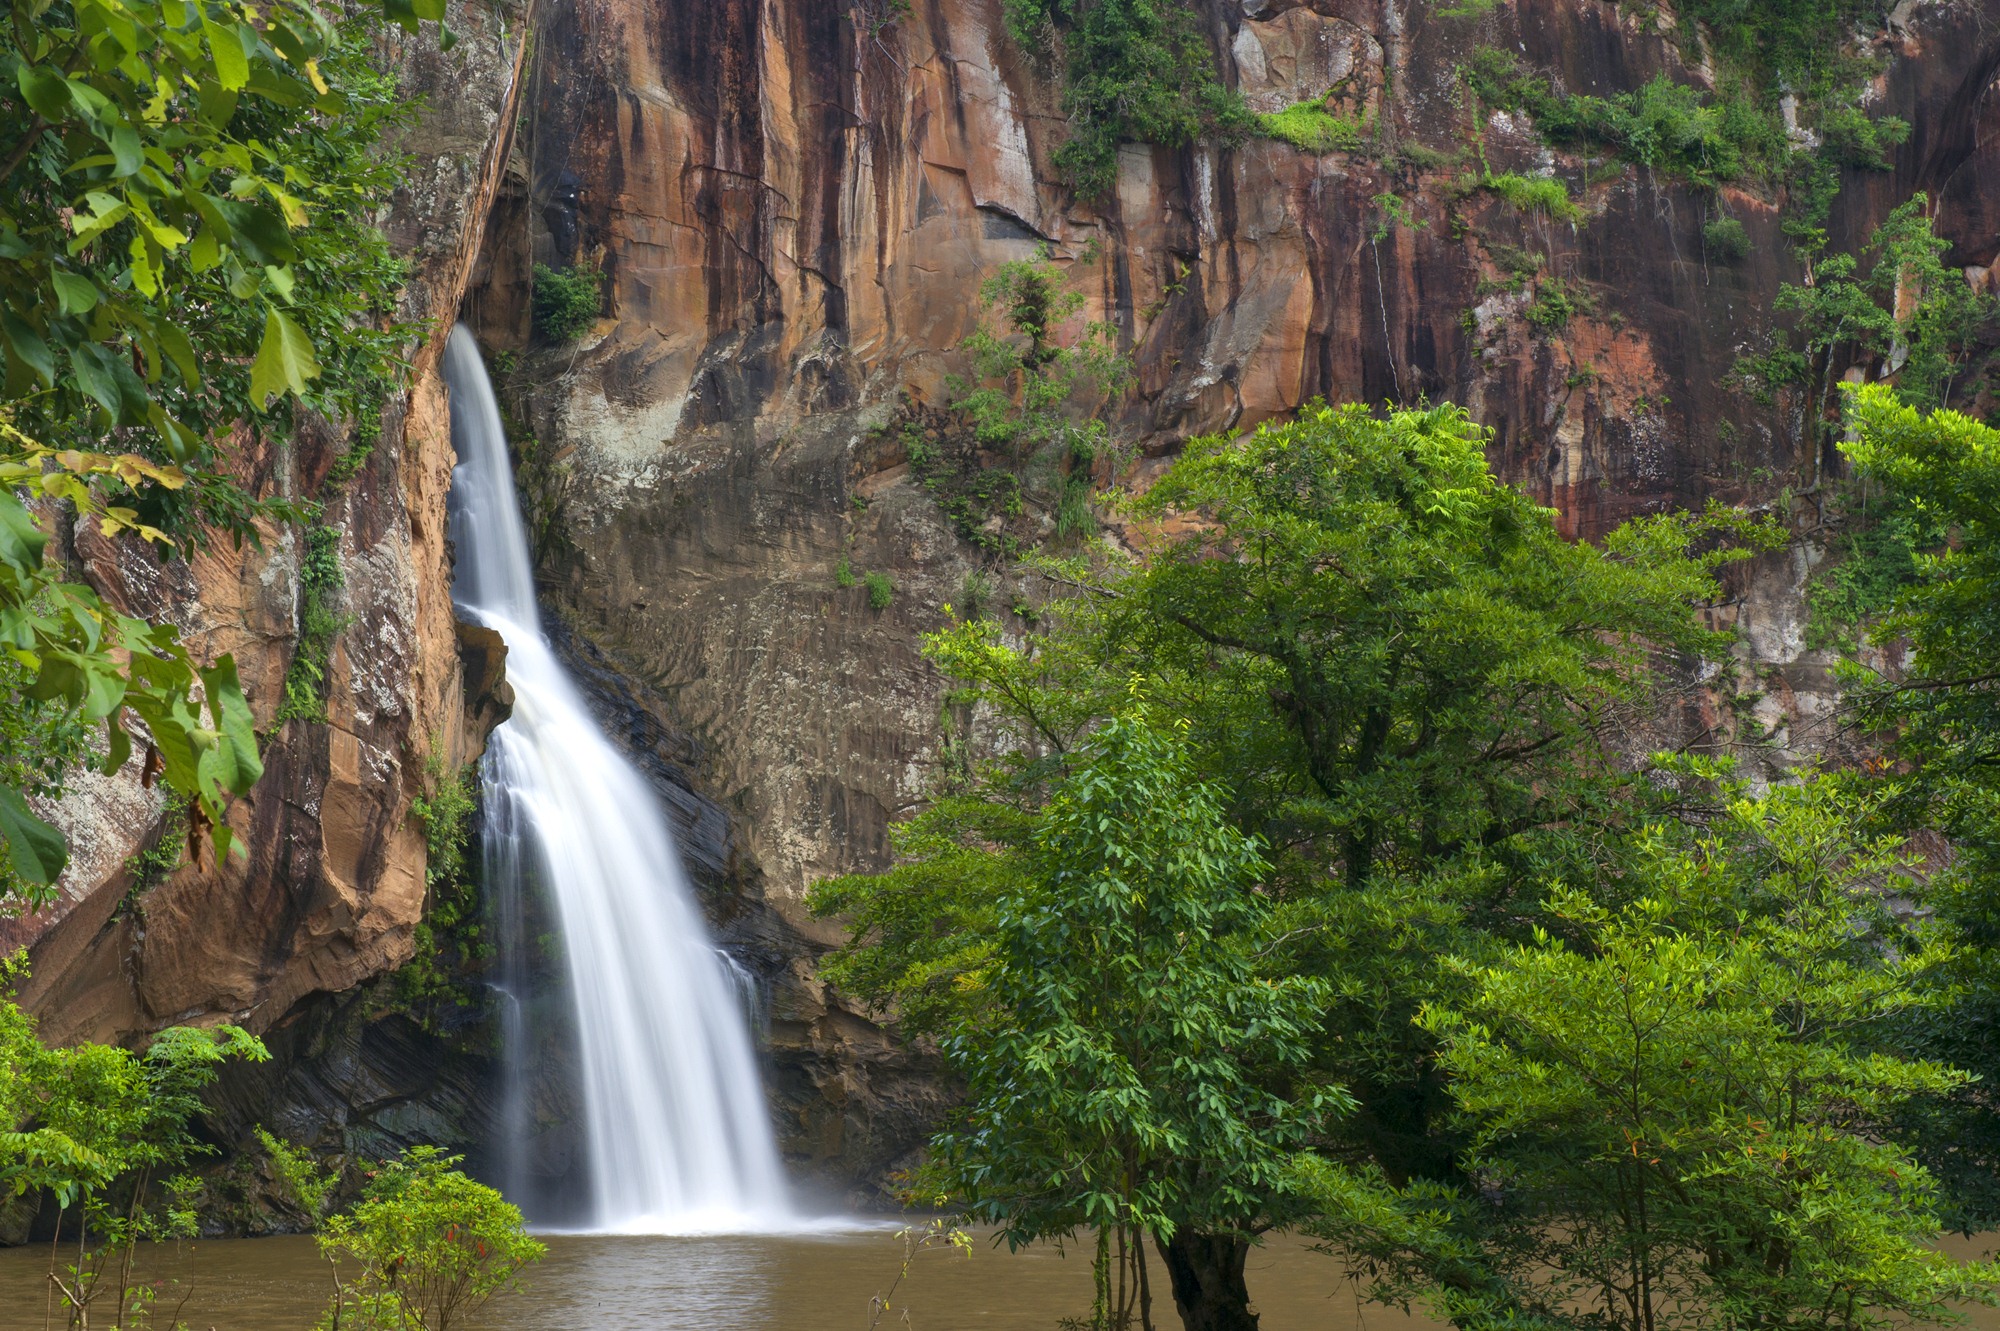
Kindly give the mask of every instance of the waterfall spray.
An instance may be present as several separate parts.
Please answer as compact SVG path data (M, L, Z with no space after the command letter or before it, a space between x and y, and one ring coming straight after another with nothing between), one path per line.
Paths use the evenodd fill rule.
M690 892L665 814L645 780L608 741L542 634L528 553L498 408L475 341L462 326L452 333L444 358L458 466L453 480L451 528L458 562L453 595L462 615L498 631L508 647L507 676L515 695L514 714L492 734L482 767L488 888L498 897L519 896L531 874L553 900L560 926L579 1048L591 1185L591 1229L627 1233L729 1232L787 1227L791 1213L747 1026L739 972L715 949ZM525 1050L517 996L509 995L506 1043L516 1079ZM502 1112L519 1121L524 1097L513 1089ZM523 945L502 928L502 948Z

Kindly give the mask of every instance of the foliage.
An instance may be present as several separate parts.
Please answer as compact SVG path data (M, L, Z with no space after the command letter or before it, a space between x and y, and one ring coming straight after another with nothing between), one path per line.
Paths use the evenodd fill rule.
M93 442L111 428L129 429L132 445L181 467L186 484L168 488L141 475L122 485L150 522L192 547L210 522L242 539L258 515L286 515L291 505L253 500L213 462L231 425L285 431L296 405L338 420L373 402L394 378L401 330L383 326L402 274L369 216L400 176L397 159L373 151L382 131L409 114L388 79L372 70L361 33L337 31L308 6L285 2L255 14L226 0L184 4L80 0L52 7L37 3L0 37L0 296L5 392L23 429L56 443Z
M1531 326L1545 333L1552 334L1564 328L1578 311L1579 305L1577 298L1566 284L1559 282L1547 282L1539 285L1533 299L1525 310L1525 318Z
M474 767L449 768L434 750L424 761L426 792L411 801L411 813L422 824L425 839L427 900L423 918L415 928L412 958L395 976L397 1004L436 1034L440 1012L448 1003L471 1008L478 1001L455 977L467 964L488 955L480 920L480 900L469 857L479 787Z
M1574 885L1557 889L1550 906L1575 935L1572 943L1543 932L1496 963L1474 967L1469 1000L1425 1012L1424 1024L1442 1039L1454 1098L1475 1126L1472 1166L1506 1213L1482 1238L1488 1261L1536 1308L1575 1309L1578 1323L1631 1329L1723 1325L1866 1327L1946 1319L1961 1300L1994 1301L2000 1266L1956 1263L1930 1246L1937 1235L1935 1185L1902 1149L1879 1140L1879 1127L1913 1096L1964 1086L1966 1075L1882 1049L1883 1022L1927 1001L1918 982L1946 953L1911 945L1883 899L1883 881L1900 867L1894 843L1857 836L1842 794L1822 782L1733 803L1722 825L1689 841L1661 828L1640 840L1612 906Z
M1440 954L1482 957L1537 916L1536 884L1549 873L1610 860L1645 810L1687 798L1614 762L1602 739L1625 709L1645 704L1658 651L1711 651L1692 606L1716 594L1713 569L1770 535L1725 516L1643 519L1596 547L1564 541L1549 514L1490 477L1482 432L1456 407L1386 413L1317 406L1243 440L1196 440L1127 516L1150 556L1143 568L1072 560L1046 567L1053 585L1073 590L1043 607L1042 631L1012 644L988 621L961 622L929 636L926 654L964 687L952 702L991 727L992 763L954 773L932 807L897 826L895 867L815 887L813 909L849 917L850 941L826 965L831 982L902 1019L907 1032L940 1038L986 1079L966 1150L1009 1142L1011 1174L980 1174L1013 1213L1053 1225L1066 1192L1028 1193L1028 1161L1040 1153L1050 1187L1086 1176L1059 1148L1080 1138L1034 1088L1067 1065L1029 1039L1051 1012L1004 971L1136 985L1086 947L1114 924L1142 961L1153 956L1146 894L1096 907L1087 874L1041 917L1026 912L1050 879L1052 809L1085 791L1111 802L1120 783L1159 789L1141 757L1163 744L1176 795L1144 794L1078 831L1149 846L1154 805L1171 806L1173 835L1254 845L1261 867L1214 852L1256 886L1224 941L1145 964L1156 979L1246 961L1260 980L1314 985L1314 1025L1258 1085L1266 1090L1346 1087L1359 1107L1313 1131L1326 1168L1302 1173L1354 1200L1412 1178L1456 1179L1458 1149L1429 1035L1412 1022L1424 1001L1451 997L1466 981L1438 968ZM1164 1246L1178 1285L1204 1269L1227 1289L1241 1270L1241 1223ZM1110 767L1108 729L1139 724L1126 680L1146 679L1147 716L1183 719L1145 744L1122 731ZM1289 1183L1260 1202L1274 1213L1299 1202ZM1076 1075L1061 1083L1073 1094L1120 1081ZM1121 1193L1108 1193L1109 1241L1119 1240ZM1121 1039L1148 1039L1140 1013L1123 1020ZM1117 988L1100 1005L1118 1013L1133 991ZM1156 871L1144 892L1182 891ZM1375 1162L1380 1176L1342 1172L1355 1160ZM1071 1041L1062 1059L1110 1047Z
M1373 138L1373 125L1358 115L1342 115L1331 109L1328 98L1294 104L1274 113L1255 114L1256 130L1264 136L1280 140L1304 151L1319 154L1363 151Z
M1839 524L1827 544L1826 562L1812 575L1805 592L1809 615L1804 638L1808 649L1834 648L1851 653L1859 646L1862 628L1891 610L1903 592L1921 581L1924 557L1945 545L1946 533L1935 515L1880 487L1858 482L1837 489L1823 508L1823 521Z
M835 574L835 586L840 589L848 589L858 584L849 557L844 554L836 561Z
M1089 737L1017 850L999 851L1000 891L992 903L991 949L980 975L984 1019L953 1028L941 1043L951 1064L967 1081L965 1106L934 1144L924 1183L977 1217L999 1224L1011 1244L1071 1234L1081 1228L1154 1236L1167 1251L1221 1238L1239 1254L1252 1237L1290 1214L1287 1161L1323 1115L1349 1103L1341 1093L1302 1080L1323 987L1310 978L1260 976L1257 951L1269 940L1270 902L1254 890L1267 868L1255 843L1227 825L1224 793L1196 779L1171 727L1136 702Z
M1787 87L1804 97L1822 96L1847 80L1854 62L1843 53L1857 30L1865 25L1880 26L1893 6L1892 0L1684 0L1676 7L1683 18L1701 23L1717 54L1739 68L1748 69L1761 87Z
M1753 246L1747 231L1740 220L1725 215L1713 218L1704 225L1702 233L1706 251L1716 258L1728 263L1740 262L1751 254Z
M280 725L295 718L322 725L327 723L326 692L334 643L348 622L337 610L344 580L339 552L341 529L316 524L305 528L299 572L299 627L293 655L284 680L284 701L273 722Z
M1759 172L1776 172L1784 165L1789 149L1782 125L1738 97L1711 103L1700 90L1675 83L1663 75L1637 90L1611 98L1558 93L1545 77L1523 71L1511 53L1483 47L1462 70L1468 86L1490 107L1531 114L1538 132L1551 143L1605 152L1645 169L1710 188Z
M1074 336L1068 330L1083 309L1082 293L1067 288L1049 247L1043 245L1032 259L1007 262L981 286L981 309L999 315L999 329L984 322L964 344L975 370L974 380L951 379L952 407L967 421L980 448L1004 453L1008 470L987 466L978 458L949 459L925 443L919 431L905 433L913 469L934 492L959 535L996 553L1013 554L1018 544L1004 530L1004 519L1024 510L1022 472L1037 480L1034 493L1056 509L1062 536L1095 530L1090 514L1089 468L1111 449L1109 426L1089 408L1122 392L1131 378L1130 361L1117 351L1117 330L1109 323L1089 322ZM1003 518L999 533L986 529L995 515Z
M307 1219L317 1223L317 1244L334 1271L335 1295L319 1324L323 1331L444 1331L462 1325L492 1296L516 1287L522 1270L546 1254L545 1246L528 1235L520 1212L496 1191L456 1171L461 1159L428 1146L413 1147L374 1170L360 1200L349 1210L322 1218L337 1181L301 1152L260 1129L258 1134L280 1178Z
M301 504L250 494L219 456L232 429L286 432L301 409L335 421L363 414L396 381L402 331L388 322L402 274L371 218L400 177L400 160L376 150L382 133L410 113L389 79L372 68L363 30L334 28L311 7L286 0L254 11L226 0L28 2L0 34L0 471L0 528L0 635L26 684L10 689L0 730L49 734L52 753L73 758L76 728L106 724L102 769L116 771L129 757L128 711L150 732L146 777L196 800L195 823L229 846L222 805L261 774L251 717L228 656L199 671L169 627L118 615L44 559L42 521L67 504L109 538L128 532L188 554L215 529L255 539L259 520L303 516ZM0 784L0 824L13 877L33 904L66 861L63 838L25 808L21 784ZM439 0L385 0L385 11L409 27L442 11ZM134 452L113 456L59 445L92 445L112 431ZM16 491L35 492L32 511Z
M1496 175L1488 173L1479 180L1480 187L1497 194L1520 212L1546 215L1559 221L1578 222L1584 217L1584 211L1572 201L1564 182L1553 176L1526 176L1509 172Z
M1060 51L1064 72L1064 106L1071 134L1054 158L1078 196L1088 200L1108 194L1116 182L1118 146L1138 141L1178 148L1204 138L1239 136L1254 123L1239 97L1221 83L1205 37L1188 0L1003 0L1010 31L1025 48Z
M531 301L533 327L537 334L551 343L564 344L576 341L594 326L602 306L602 274L596 267L579 265L568 270L558 270L539 263L534 265Z
M233 1025L205 1031L178 1027L161 1031L143 1054L95 1043L53 1050L42 1047L33 1020L8 997L0 997L0 1189L15 1197L48 1191L61 1208L48 1278L72 1326L88 1326L90 1311L111 1296L113 1324L128 1325L158 1293L156 1285L136 1278L138 1243L191 1236L194 1216L187 1200L194 1184L177 1173L209 1149L192 1134L189 1123L200 1111L199 1095L213 1080L220 1065L234 1057L260 1062L268 1056L261 1043ZM77 1231L73 1260L62 1260L59 1245L72 1211ZM11 988L26 966L20 955L0 967L0 979Z
M1701 652L1715 641L1693 627L1689 606L1713 595L1712 568L1744 554L1726 541L1691 556L1691 544L1734 534L1766 539L1723 514L1642 519L1609 536L1602 549L1562 539L1550 514L1489 475L1482 431L1459 408L1446 406L1374 416L1360 407L1310 407L1293 423L1265 427L1247 441L1199 440L1134 509L1141 516L1200 511L1210 522L1165 548L1121 589L1128 602L1164 631L1156 651L1180 668L1225 671L1238 694L1276 704L1256 729L1282 723L1289 757L1312 784L1298 795L1337 828L1352 879L1365 882L1384 853L1413 868L1566 816L1556 811L1581 793L1557 772L1613 709L1643 696L1647 653L1671 646Z
M1785 386L1804 390L1812 419L1826 424L1840 365L1882 358L1898 371L1898 389L1917 406L1947 404L1978 330L1993 318L1994 301L1973 292L1962 275L1942 262L1949 243L1936 236L1927 215L1928 199L1920 193L1896 209L1872 236L1868 249L1876 259L1865 277L1853 255L1835 255L1818 260L1806 285L1783 284L1774 304L1778 310L1794 315L1791 340L1763 355L1738 361L1737 379L1768 396Z
M1916 1049L1958 1062L1989 1080L2000 1073L1990 1032L2000 1017L2000 842L1993 833L2000 824L2000 698L1992 687L2000 651L2000 432L1952 410L1920 411L1881 383L1853 389L1850 402L1856 438L1843 446L1863 483L1884 490L1889 504L1921 525L1909 575L1870 635L1881 644L1905 644L1905 666L1900 675L1872 676L1853 666L1846 672L1855 723L1890 741L1900 765L1882 770L1872 782L1896 826L1934 827L1952 840L1952 865L1933 886L1930 903L1961 946L1936 987L1948 1002L1935 1014L1919 1014L1904 1033ZM1905 1122L1920 1157L1948 1184L1954 1223L1967 1230L1990 1226L2000 1213L2000 1119L1985 1087L1972 1087L1914 1105Z
M149 735L146 766L173 791L194 798L197 825L211 829L218 854L226 853L233 840L222 818L225 800L250 789L262 772L252 717L230 655L208 668L197 668L170 624L154 625L116 612L84 584L65 581L45 560L47 537L17 493L17 487L69 505L108 536L128 532L164 544L164 534L141 523L133 509L106 505L92 485L102 476L129 486L145 480L170 488L183 482L180 473L136 457L41 449L0 417L0 434L17 450L12 460L0 461L0 637L27 683L18 697L38 706L23 721L68 736L70 723L105 727L106 749L98 767L108 773L120 769L133 753L127 714L142 723ZM0 825L13 878L30 906L44 902L68 858L63 836L29 810L23 797L30 785L0 785Z
M868 573L863 577L862 582L866 589L868 602L871 609L879 612L889 607L894 598L894 588L893 583L887 574L878 571Z

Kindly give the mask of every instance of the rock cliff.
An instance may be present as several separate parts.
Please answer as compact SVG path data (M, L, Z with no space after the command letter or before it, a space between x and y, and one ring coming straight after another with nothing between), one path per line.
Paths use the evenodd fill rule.
M0 923L0 948L29 947L32 975L20 994L50 1041L135 1041L168 1024L234 1022L267 1033L409 960L425 901L425 841L409 805L422 792L426 757L457 764L477 755L496 710L494 678L475 662L470 689L452 611L445 506L454 458L437 358L467 285L512 128L529 15L521 4L455 0L447 22L459 41L441 52L435 26L416 38L391 28L378 38L378 58L422 108L398 145L411 166L382 223L411 268L399 316L416 330L410 391L384 407L380 440L345 480L328 474L351 443L324 426L234 454L241 475L262 492L321 500L341 570L337 636L327 664L327 721L279 720L304 603L302 532L267 529L260 545L213 548L191 562L164 564L133 544L112 545L82 529L68 534L66 554L106 599L131 612L171 618L198 659L234 652L264 739L265 778L229 815L247 853L218 865L206 845L164 878L146 868L140 853L187 836L186 819L141 783L136 761L114 778L85 775L54 811L74 850L54 906Z
M1639 512L1808 491L1827 465L1801 412L1732 388L1729 370L1769 329L1779 284L1799 279L1773 191L1700 192L1663 173L1552 150L1518 117L1477 111L1455 72L1483 48L1507 51L1569 91L1612 97L1663 75L1701 88L1716 75L1667 5L1511 0L1458 17L1425 0L1195 0L1221 77L1263 113L1318 99L1371 130L1367 146L1316 154L1264 136L1176 149L1127 145L1105 198L1078 199L1053 160L1066 132L1057 68L1007 34L1000 0L549 0L536 10L458 0L448 21L458 44L386 38L382 53L425 105L406 145L415 165L385 224L415 266L405 314L430 332L367 466L329 496L345 583L326 725L275 721L304 596L294 536L169 567L74 536L69 554L112 599L174 616L201 652L235 651L268 736L266 781L234 811L250 857L137 884L131 858L162 835L159 798L128 777L90 783L60 810L78 850L58 907L0 925L0 944L32 945L31 1003L52 1038L134 1039L171 1022L237 1020L271 1036L277 1067L230 1083L216 1105L224 1138L256 1121L365 1148L430 1137L465 1146L482 1132L483 1072L364 991L408 958L424 898L423 839L408 814L427 756L464 762L500 708L492 652L452 624L444 507L452 457L436 360L442 331L461 313L479 331L516 420L522 477L556 635L607 724L656 780L724 941L768 983L774 1093L788 1154L802 1174L865 1195L908 1157L943 1097L928 1061L816 981L813 960L835 935L801 907L813 880L885 862L888 824L923 799L944 755L946 691L919 646L978 572L995 606L1031 609L1041 589L953 531L889 421L937 422L989 275L1045 246L1134 363L1135 385L1111 410L1128 455L1102 482L1142 486L1189 435L1245 430L1310 400L1462 400L1493 430L1492 461L1587 539ZM1856 250L1893 207L1922 190L1969 281L1990 288L2000 256L2000 0L1904 0L1868 40L1867 108L1913 126L1882 169L1847 168L1826 225L1835 247ZM1806 506L1797 547L1758 564L1715 615L1744 629L1738 672L1689 684L1652 735L1772 736L1753 758L1774 775L1821 748L1832 657L1805 649L1800 590L1817 553ZM603 317L574 345L544 346L528 316L532 265L602 267ZM311 435L244 458L247 475L286 493L319 494L341 441ZM1471 153L1490 170L1561 178L1585 212L1573 225L1461 183ZM1563 284L1565 319L1534 320L1516 270L1524 253ZM1746 253L1718 256L1703 232L1718 205L1744 225ZM841 570L887 575L886 606Z
M1137 367L1114 424L1140 454L1117 480L1138 485L1190 434L1244 430L1311 399L1464 401L1493 430L1492 461L1587 539L1633 515L1716 500L1755 504L1810 487L1823 462L1801 413L1731 388L1730 367L1769 329L1778 285L1798 279L1776 193L1726 189L1718 202L1648 169L1552 152L1516 117L1475 111L1456 73L1481 47L1508 51L1570 92L1614 96L1662 75L1702 88L1715 76L1667 7L1594 0L1514 0L1464 18L1412 0L1204 0L1198 7L1226 82L1266 113L1318 98L1375 128L1370 149L1313 154L1264 136L1175 150L1128 145L1107 198L1078 200L1053 162L1066 131L1055 69L1008 36L999 0L708 0L702 4L571 0L546 11L530 79L527 114L467 307L488 349L507 353L548 596L576 635L681 748L683 777L727 818L727 852L711 857L766 941L789 1148L836 1180L889 1159L923 1105L881 1031L813 981L810 956L829 936L800 907L817 877L884 863L887 824L923 798L941 757L943 686L918 647L986 556L955 535L885 424L908 401L940 405L978 318L981 279L1046 245ZM1913 125L1884 170L1846 169L1827 226L1836 247L1856 249L1894 206L1921 190L1976 285L2000 256L1994 136L2000 4L1905 2L1868 41L1867 109ZM1646 739L1759 728L1755 761L1774 774L1820 750L1831 656L1804 650L1800 592L1817 550L1807 540L1743 578L1716 617L1744 629L1739 672L1690 685ZM607 293L597 327L574 346L536 348L527 308L532 263L602 265ZM1576 225L1526 213L1458 181L1470 153L1492 170L1562 177L1586 213ZM1575 306L1560 327L1534 321L1507 264L1532 251ZM1747 254L1714 255L1702 229L1720 205L1744 225ZM895 596L880 609L840 569L887 573ZM1037 596L1031 581L999 565L997 604Z

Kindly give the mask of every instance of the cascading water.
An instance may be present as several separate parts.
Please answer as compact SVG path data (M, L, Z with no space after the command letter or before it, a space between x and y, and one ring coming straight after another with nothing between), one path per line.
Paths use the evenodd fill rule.
M553 900L562 935L579 1048L591 1186L591 1230L630 1233L729 1232L787 1227L791 1211L759 1080L738 971L713 946L689 890L663 809L643 778L609 742L542 634L525 538L496 400L472 334L461 326L452 333L443 359L458 463L453 482L451 527L457 557L454 598L462 614L499 632L508 647L507 674L515 699L512 717L492 733L483 767L488 890L519 898L531 874ZM519 1004L509 995L509 1055L521 1055ZM506 1111L518 1120L523 1099L515 1092ZM502 928L501 947L522 946Z

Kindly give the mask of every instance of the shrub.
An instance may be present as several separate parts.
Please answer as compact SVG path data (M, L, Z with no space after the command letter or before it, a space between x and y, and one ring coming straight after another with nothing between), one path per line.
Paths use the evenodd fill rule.
M1509 172L1497 175L1489 173L1480 180L1481 187L1499 195L1522 213L1542 212L1560 221L1577 222L1584 216L1583 211L1571 200L1566 185L1557 177L1527 176Z
M357 1262L360 1274L339 1284L335 1302L321 1323L361 1331L447 1331L494 1294L513 1287L521 1269L544 1256L546 1248L527 1234L520 1211L491 1189L454 1169L461 1159L421 1145L382 1166L351 1213L327 1219L318 1240L322 1253L338 1268L343 1261Z
M1842 165L1874 170L1890 169L1889 150L1907 140L1911 132L1910 124L1894 116L1872 120L1862 111L1852 105L1834 105L1826 108L1819 117L1817 128L1827 153Z
M1719 216L1709 221L1703 228L1703 237L1709 253L1723 261L1732 263L1741 261L1751 253L1752 244L1746 229L1738 218Z
M1200 19L1185 0L1100 0L1086 7L1063 0L1005 0L1006 19L1015 38L1030 49L1060 47L1064 65L1064 106L1071 134L1054 159L1080 197L1093 198L1107 194L1116 181L1118 146L1126 141L1181 147L1207 136L1235 136L1250 128L1250 115L1239 96L1220 82Z
M295 718L322 725L327 723L326 693L334 643L348 623L337 607L344 580L339 548L342 529L317 524L306 529L299 574L299 623L295 650L284 680L284 700L274 720L279 725Z
M1545 333L1553 333L1565 327L1577 311L1577 302L1564 288L1555 284L1546 284L1539 288L1534 298L1525 311L1525 317L1532 326Z
M842 554L837 561L835 569L835 579L836 587L840 589L851 588L857 584L857 580L852 568L851 562L848 556Z
M1372 136L1372 125L1356 117L1345 117L1332 113L1321 100L1293 105L1275 113L1256 115L1257 130L1265 136L1283 141L1303 151L1318 154L1361 151Z
M602 302L601 273L597 268L580 266L563 272L537 263L533 268L532 316L535 332L548 341L561 344L575 341L591 328L599 314Z
M894 594L893 582L886 574L879 572L870 572L863 577L862 581L867 590L868 603L872 609L878 612L885 609L893 602Z

